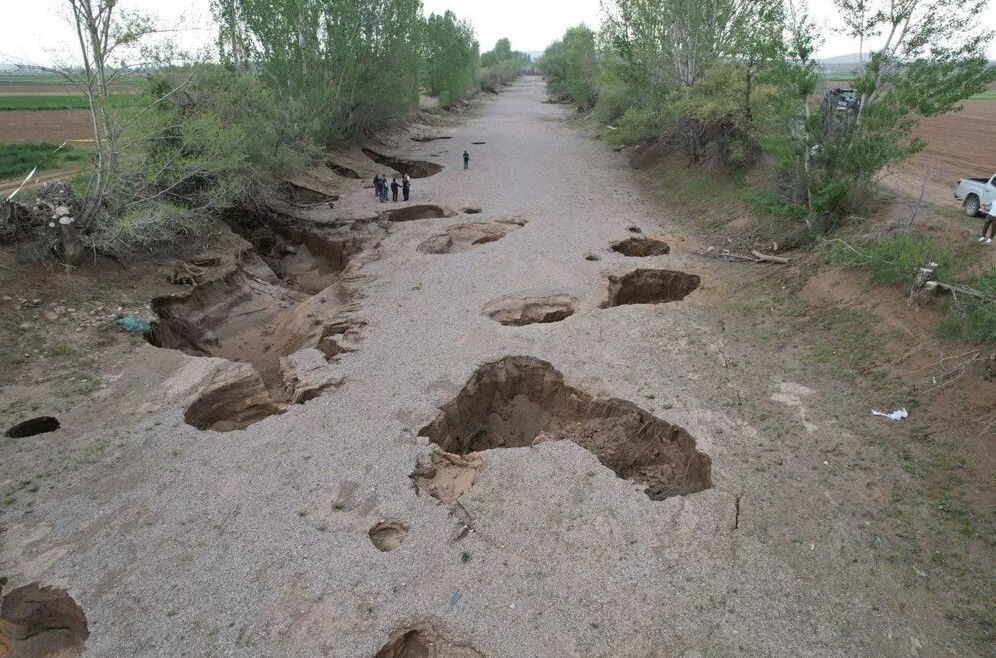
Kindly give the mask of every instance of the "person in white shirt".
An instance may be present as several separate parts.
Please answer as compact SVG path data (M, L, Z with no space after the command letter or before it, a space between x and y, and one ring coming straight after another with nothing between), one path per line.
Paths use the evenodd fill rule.
M993 238L996 238L996 199L994 199L987 212L986 220L983 227L982 234L978 241L988 244L993 244Z

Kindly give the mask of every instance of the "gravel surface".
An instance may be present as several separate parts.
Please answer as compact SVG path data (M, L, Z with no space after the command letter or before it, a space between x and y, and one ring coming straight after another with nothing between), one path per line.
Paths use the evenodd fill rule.
M780 440L763 436L718 401L770 396L786 389L774 373L763 389L744 388L725 365L746 355L726 353L723 331L705 310L720 290L710 266L677 241L670 254L634 260L610 250L635 225L651 236L661 233L658 214L638 198L623 158L567 126L563 107L547 104L540 79L529 77L492 100L440 142L403 143L394 154L444 164L442 173L415 181L413 202L482 209L473 221L526 220L501 240L455 254L420 254L418 246L467 216L393 223L376 259L363 265L357 317L366 322L358 351L341 356L344 386L238 432L201 432L183 423L184 408L222 362L146 346L106 368L109 384L89 408L63 420L63 430L19 443L0 467L4 481L58 459L62 446L101 441L96 457L52 479L29 510L18 504L5 512L1 571L14 587L35 581L68 589L88 615L90 634L84 656L373 657L395 631L421 622L491 658L778 656L935 656L958 650L956 634L927 596L907 591L872 553L860 506L847 498L856 480L838 485L825 476L820 445L858 440L811 414L805 428L796 421L800 406L783 405L791 431L778 466L758 469L756 457ZM688 431L712 461L712 490L656 502L570 441L488 451L477 484L460 499L476 530L461 539L462 519L435 498L417 492L410 478L419 456L431 450L415 437L458 392L480 364L514 354L552 362L571 385L598 397L623 398ZM601 309L610 275L637 267L675 270L700 276L703 284L680 302ZM536 292L573 296L579 311L561 322L504 327L481 312L493 300ZM384 552L373 545L367 532L382 519L397 519L409 529L400 548ZM337 207L372 215L383 208L360 186ZM462 170L462 150L471 152L471 168Z

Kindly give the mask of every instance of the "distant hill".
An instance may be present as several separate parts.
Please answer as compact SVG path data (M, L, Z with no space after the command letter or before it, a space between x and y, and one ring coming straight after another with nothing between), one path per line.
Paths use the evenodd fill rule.
M861 54L857 53L853 53L851 54L817 59L823 64L836 65L851 65L860 63L861 59ZM867 52L864 56L867 57Z

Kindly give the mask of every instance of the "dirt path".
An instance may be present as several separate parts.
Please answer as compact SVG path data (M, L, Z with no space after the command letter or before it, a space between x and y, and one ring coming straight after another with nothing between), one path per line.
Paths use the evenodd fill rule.
M42 172L31 179L27 186L35 186L54 181L64 180L82 170L82 167L72 167ZM0 198L5 198L19 189L24 182L24 177L17 179L0 180Z
M749 319L727 316L739 272L697 259L690 241L640 198L623 159L566 126L561 108L546 103L541 81L529 78L496 97L447 140L377 149L446 166L440 174L415 180L414 201L479 210L459 217L392 222L376 258L364 265L356 315L366 323L354 351L339 356L344 386L234 433L201 432L184 423L184 409L224 363L145 345L102 368L107 385L93 402L64 416L59 432L4 443L0 479L8 484L45 471L41 487L4 507L1 571L15 588L35 581L69 590L90 621L86 656L420 656L431 641L441 657L898 656L975 655L978 651L906 565L891 565L879 547L881 481L897 469L867 437L876 426L847 421L857 405L844 387L812 376L795 353L753 339ZM670 254L627 258L610 247L639 230L670 244ZM384 210L358 182L336 207L360 217ZM428 436L465 455L429 459ZM464 148L472 154L468 172L460 166Z

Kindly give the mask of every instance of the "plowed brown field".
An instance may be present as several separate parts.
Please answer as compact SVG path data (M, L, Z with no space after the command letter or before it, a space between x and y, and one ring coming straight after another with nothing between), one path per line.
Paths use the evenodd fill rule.
M47 110L45 111L10 111L0 112L0 143L38 143L43 142L60 143L67 140L87 140L92 138L92 126L88 112L84 110Z
M971 100L966 102L963 110L923 121L916 134L927 142L927 148L900 166L886 179L889 184L898 186L905 192L918 196L926 176L925 201L941 206L957 204L952 193L959 178L989 176L996 171L996 101L986 100Z

